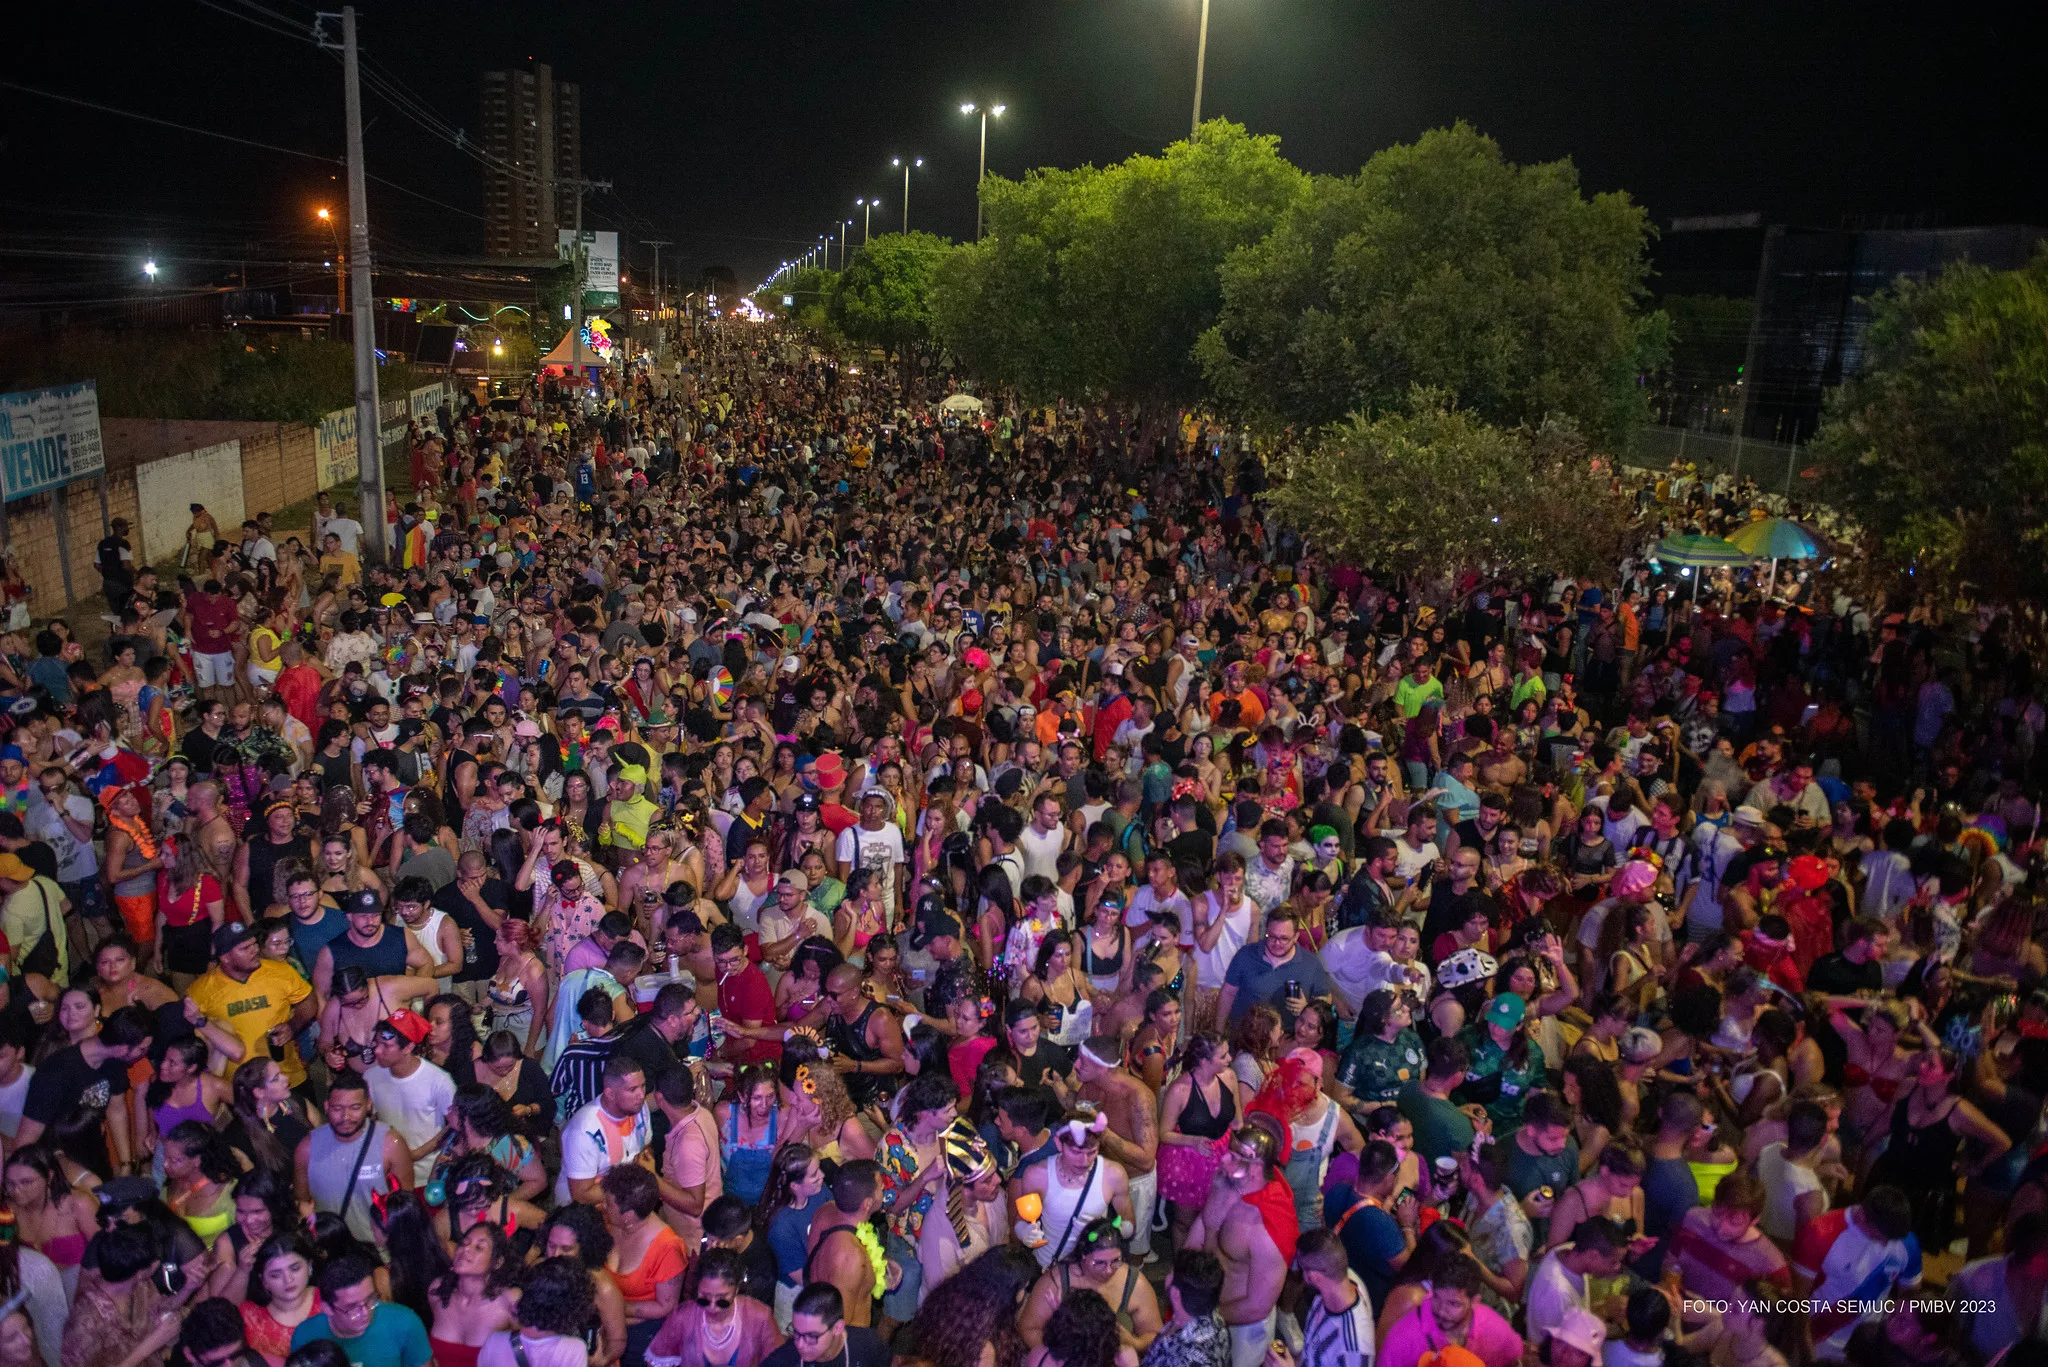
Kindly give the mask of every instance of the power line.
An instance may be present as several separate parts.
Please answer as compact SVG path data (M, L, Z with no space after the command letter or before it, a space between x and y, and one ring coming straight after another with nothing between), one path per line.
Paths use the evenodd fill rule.
M32 87L0 78L0 87L96 111L268 151L334 164L340 159L319 154L262 142L198 127Z
M40 89L0 78L0 87L96 111L241 145L335 165L343 164L342 159L240 137ZM482 221L484 216L448 203L377 174L365 172L369 179L440 208Z
M310 26L301 32L289 19L254 4L247 4L245 10L218 3L214 0L197 0L200 5L221 14L278 36L309 43L314 43Z

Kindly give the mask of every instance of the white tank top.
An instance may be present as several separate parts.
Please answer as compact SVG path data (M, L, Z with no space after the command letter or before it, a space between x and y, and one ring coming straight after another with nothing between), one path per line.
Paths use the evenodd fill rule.
M1048 1160L1048 1178L1040 1224L1048 1240L1033 1251L1042 1267L1050 1266L1055 1259L1069 1256L1077 1244L1082 1230L1090 1221L1106 1216L1110 1210L1103 1159L1095 1159L1081 1186L1070 1188L1062 1184L1056 1156Z
M1064 827L1056 827L1052 832L1041 834L1034 824L1028 824L1016 842L1026 876L1035 874L1045 876L1050 882L1058 883L1057 861L1066 835Z
M1335 1103L1326 1099L1324 1115L1307 1125L1297 1122L1291 1123L1293 1155L1318 1150L1318 1167L1316 1181L1319 1186L1326 1171L1337 1133Z
M438 944L438 931L447 914L443 909L435 908L423 924L412 932L434 965L438 966L448 961Z

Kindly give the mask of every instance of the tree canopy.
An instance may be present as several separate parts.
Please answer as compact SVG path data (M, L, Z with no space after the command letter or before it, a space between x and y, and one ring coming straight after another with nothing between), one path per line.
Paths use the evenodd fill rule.
M1136 156L1107 168L1039 169L1016 181L990 176L981 190L988 235L942 259L932 285L932 322L936 335L970 371L1036 399L1061 395L1137 403L1194 401L1202 394L1202 375L1192 353L1197 338L1214 322L1220 302L1219 267L1232 251L1261 239L1302 191L1307 178L1279 155L1277 138L1250 135L1239 125L1215 119L1158 157Z
M1239 247L1221 266L1221 318L1200 341L1201 367L1218 397L1251 419L1316 428L1352 413L1400 409L1417 389L1442 390L1486 421L1512 425L1565 416L1596 441L1613 441L1646 414L1638 377L1660 363L1665 345L1663 316L1642 310L1651 227L1642 209L1619 192L1585 197L1569 160L1520 167L1506 162L1496 143L1462 123L1376 154L1356 176L1315 178L1287 207L1270 234Z
M1812 447L1822 467L1829 499L1866 531L1873 551L1892 568L1915 568L1924 583L1943 582L2006 602L2048 599L2048 339L2048 247L2022 270L2004 272L1962 263L1925 282L1904 279L1871 300L1863 369L1834 392Z
M927 232L884 234L858 249L841 273L827 305L833 321L846 338L906 359L929 348L931 336L931 294L933 277L951 245L943 238Z
M1531 427L1504 428L1490 424L1440 390L1416 390L1399 407L1375 416L1354 415L1327 430L1319 441L1279 456L1270 501L1289 523L1333 555L1401 572L1440 572L1448 566L1480 566L1507 571L1588 572L1610 567L1636 533L1634 504L1613 492L1570 420L1553 418Z

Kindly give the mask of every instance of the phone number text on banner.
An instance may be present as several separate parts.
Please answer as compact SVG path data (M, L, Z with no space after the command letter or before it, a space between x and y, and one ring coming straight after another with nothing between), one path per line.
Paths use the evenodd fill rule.
M75 384L0 395L0 481L4 481L4 498L9 501L50 490L104 471L104 458L96 384L89 380Z

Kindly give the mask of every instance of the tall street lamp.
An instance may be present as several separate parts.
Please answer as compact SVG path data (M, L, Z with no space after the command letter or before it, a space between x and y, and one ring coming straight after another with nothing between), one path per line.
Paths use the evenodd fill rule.
M316 217L328 227L334 243L334 255L337 289L337 313L347 313L346 282L346 272L347 268L345 248L341 241L338 228L329 209L321 206L316 212Z
M980 156L977 180L977 240L982 234L982 211L979 196L980 185L986 174L986 138L988 119L992 115L1000 118L1007 106L1000 103L981 107L971 102L961 104L961 113L968 115L980 114Z
M840 258L841 270L845 270L847 240L850 235L851 219L842 220L842 228L840 240Z
M856 199L856 206L863 208L864 239L864 247L870 241L871 215L874 208L879 207L879 200L870 198Z
M906 235L908 231L908 201L910 182L910 174L913 167L922 168L922 158L907 160L900 158L892 158L891 166L899 166L903 169L904 179L902 222L902 230Z
M1201 0L1195 84L1191 128L1191 139L1198 134L1200 124L1210 0Z

